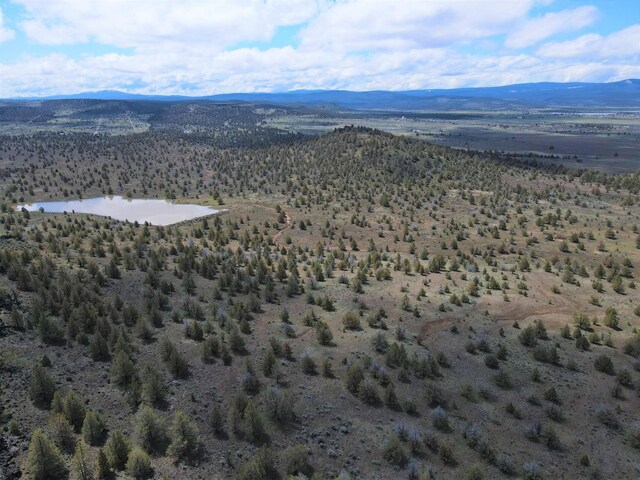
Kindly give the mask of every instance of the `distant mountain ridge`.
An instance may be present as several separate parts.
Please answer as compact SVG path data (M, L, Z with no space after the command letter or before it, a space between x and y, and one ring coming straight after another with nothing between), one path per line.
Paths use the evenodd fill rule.
M631 108L640 107L640 79L629 79L621 81L606 83L554 83L550 82L518 84L493 87L476 87L449 89L434 89L399 91L300 90L276 93L233 93L204 96L156 95L133 94L119 91L110 90L44 97L21 98L16 100L51 100L74 99L147 101L214 101L223 102L236 101L256 103L311 105L328 105L357 110L428 110L524 108L550 108L554 107L577 108Z

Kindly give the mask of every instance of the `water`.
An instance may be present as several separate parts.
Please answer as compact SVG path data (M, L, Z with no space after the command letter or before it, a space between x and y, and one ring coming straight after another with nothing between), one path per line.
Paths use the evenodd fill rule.
M131 222L137 221L141 223L148 222L154 225L169 225L183 221L215 214L220 211L205 206L190 204L177 204L166 200L152 199L125 199L120 196L107 196L89 199L47 202L40 202L17 206L17 210L24 208L29 211L37 211L42 207L45 212L54 213L70 212L107 216L123 221L127 220Z

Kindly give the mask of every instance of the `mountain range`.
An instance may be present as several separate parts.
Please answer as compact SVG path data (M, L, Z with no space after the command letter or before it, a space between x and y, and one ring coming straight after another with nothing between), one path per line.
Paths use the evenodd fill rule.
M584 83L580 82L564 83L530 83L490 87L393 91L304 90L298 90L276 93L232 93L203 96L156 95L133 94L114 90L106 90L45 97L12 99L17 100L50 100L73 99L172 101L209 101L224 102L235 101L284 105L332 106L351 110L432 110L542 108L640 108L640 79L628 79L623 81L604 83Z

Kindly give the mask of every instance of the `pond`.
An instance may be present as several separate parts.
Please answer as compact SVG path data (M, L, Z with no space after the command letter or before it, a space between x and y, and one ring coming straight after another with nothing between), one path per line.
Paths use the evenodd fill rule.
M43 202L21 205L17 205L17 210L39 211L41 209L49 213L80 213L107 216L117 220L143 223L148 222L154 225L165 226L184 221L219 213L219 211L206 206L190 204L177 204L166 200L156 199L126 199L120 196L107 196L95 198L78 200Z

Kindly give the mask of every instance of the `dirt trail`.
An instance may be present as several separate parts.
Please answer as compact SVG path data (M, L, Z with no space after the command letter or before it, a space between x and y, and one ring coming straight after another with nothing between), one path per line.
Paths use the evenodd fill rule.
M561 295L552 295L546 290L538 286L532 286L530 296L525 298L512 296L510 302L506 303L496 297L482 298L472 307L472 311L479 312L490 311L489 317L498 323L505 323L510 324L515 321L526 323L530 320L541 319L548 325L559 326L566 323L574 312L580 309L579 303L574 299ZM446 315L441 318L429 321L422 326L419 335L422 339L429 333L442 328L447 328L457 320L461 318L461 315ZM534 301L533 298L542 299L542 301ZM550 300L554 304L548 304Z
M273 237L273 241L276 242L283 232L291 228L292 221L290 216L287 211L282 210L284 213L286 226L277 232ZM272 207L263 204L251 203L250 206L257 208L261 208L266 210L270 210L278 213L276 209Z

